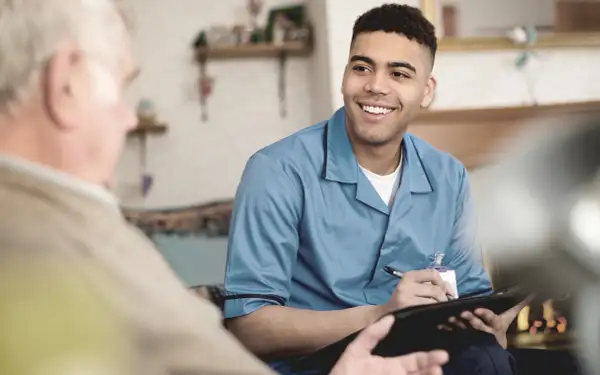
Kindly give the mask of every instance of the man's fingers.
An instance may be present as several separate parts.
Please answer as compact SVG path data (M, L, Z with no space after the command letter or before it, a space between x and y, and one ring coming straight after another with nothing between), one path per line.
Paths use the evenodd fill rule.
M432 279L431 283L441 288L446 292L448 292L448 290L446 290L446 284L445 282L438 271L434 269L429 269L425 271L429 271L432 275Z
M441 302L447 301L448 299L445 288L441 288L440 286L432 284L411 284L412 294L418 297L433 299L436 301Z
M349 346L349 349L364 351L366 354L371 352L376 346L388 333L394 322L394 318L392 315L388 315L364 329Z
M438 301L437 300L433 298L419 297L415 297L417 296L410 298L410 306L416 306L432 304L436 303Z
M487 324L483 322L480 318L476 316L472 313L468 311L466 311L461 314L461 318L467 320L472 327L480 331L490 333L494 333L493 328Z
M405 273L404 280L410 281L418 283L424 283L429 282L440 287L444 287L444 283L438 271L434 269L426 269L424 270L410 271Z
M467 327L463 322L455 317L450 317L448 320L448 322L462 329L466 329Z
M421 355L417 355L416 361L417 363L417 368L414 370L408 372L409 374L413 373L417 374L430 375L442 375L442 366L448 362L449 356L447 352L440 350L425 353L421 353Z
M446 295L449 295L454 298L457 298L456 292L453 287L449 282L445 281L444 282Z
M409 374L410 375L443 375L443 368L440 366L432 366L427 369L421 370L417 373Z
M435 350L428 353L428 361L429 365L444 365L448 362L449 358L449 354L446 351L442 350Z
M449 357L447 352L440 350L428 352L417 352L395 358L392 360L398 361L400 366L409 374L429 374L442 373L435 371L439 369L441 372L441 366L447 363Z
M484 321L484 323L492 327L497 316L495 313L488 309L481 308L477 308L474 312L480 319Z

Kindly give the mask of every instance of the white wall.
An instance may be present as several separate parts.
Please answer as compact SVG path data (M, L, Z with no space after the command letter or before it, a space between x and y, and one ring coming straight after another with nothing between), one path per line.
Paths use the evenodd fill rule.
M155 184L147 198L143 200L139 193L139 148L135 140L129 141L119 169L117 191L124 205L149 207L181 205L232 198L246 159L259 148L310 124L309 58L294 58L289 60L287 74L288 117L283 119L279 115L277 84L277 59L247 59L209 62L208 73L216 78L214 91L208 102L209 121L204 123L200 119L201 114L196 85L199 73L198 67L192 60L191 42L200 30L218 23L230 25L243 20L245 0L231 0L220 2L205 0L179 0L175 3L162 0L133 1L137 24L135 48L143 70L131 92L132 101L145 95L156 102L159 116L171 125L167 135L150 137L148 141L148 167L155 177ZM291 0L265 0L264 18L269 7L298 2Z
M311 122L317 122L330 116L333 106L333 96L329 94L331 87L331 79L332 69L330 64L331 60L330 52L331 44L329 37L331 26L327 21L328 13L327 2L322 0L307 0L307 4L310 16L313 23L314 43L314 50L309 63L310 77L310 98Z
M529 104L535 100L539 103L550 103L591 100L600 100L600 87L597 83L600 79L600 48L588 49L541 50L537 52L539 56L532 59L529 65L522 70L516 68L514 64L519 54L517 51L455 52L440 52L437 57L434 73L438 81L438 89L432 108L440 109L461 108L472 108L494 106L505 106Z

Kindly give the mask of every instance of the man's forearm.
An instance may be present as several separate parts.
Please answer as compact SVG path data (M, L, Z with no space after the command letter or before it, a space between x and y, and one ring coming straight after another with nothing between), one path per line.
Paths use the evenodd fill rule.
M363 328L384 315L384 309L380 306L363 306L337 311L316 311L277 306L265 306L250 314L242 317L232 319L227 322L228 329L247 347L258 356L281 356L307 354L316 351L349 335Z

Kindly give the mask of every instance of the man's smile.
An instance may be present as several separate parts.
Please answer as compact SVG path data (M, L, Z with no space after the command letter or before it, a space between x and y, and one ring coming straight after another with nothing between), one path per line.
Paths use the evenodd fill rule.
M362 111L365 118L371 121L378 121L384 118L391 113L395 111L398 108L386 105L366 103L357 103L359 107Z

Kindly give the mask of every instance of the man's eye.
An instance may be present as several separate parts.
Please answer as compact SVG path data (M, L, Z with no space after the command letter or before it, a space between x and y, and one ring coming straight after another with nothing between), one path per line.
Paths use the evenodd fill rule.
M354 71L361 72L366 72L370 70L367 67L363 66L354 66L353 69Z
M396 78L408 78L410 77L406 74L401 72L393 72L392 75L393 76Z

